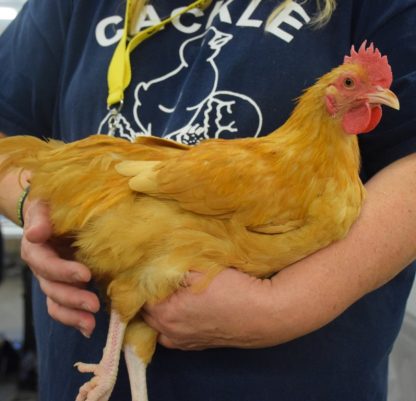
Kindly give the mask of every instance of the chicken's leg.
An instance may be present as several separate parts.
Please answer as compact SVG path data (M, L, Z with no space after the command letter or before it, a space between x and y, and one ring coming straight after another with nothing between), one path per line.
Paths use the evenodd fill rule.
M155 351L158 333L143 321L137 318L130 321L126 330L124 346L124 351L129 377L132 397L132 401L148 401L146 375L146 369Z
M131 393L132 397L132 401L148 401L147 389L146 374L146 370L147 364L142 361L137 355L134 350L132 346L126 346L124 349L125 359L128 371L128 374L130 382Z
M115 383L118 370L121 349L123 342L126 325L120 318L120 316L113 308L111 311L109 330L105 347L103 351L103 356L101 360L98 364L88 364L80 362L75 364L79 371L85 373L85 372L94 373L94 377L80 388L76 401L108 401Z

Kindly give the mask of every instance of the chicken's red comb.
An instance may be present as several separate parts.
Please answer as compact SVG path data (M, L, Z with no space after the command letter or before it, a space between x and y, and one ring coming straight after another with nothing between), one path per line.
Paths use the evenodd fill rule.
M379 50L375 48L373 43L370 43L369 47L367 47L367 41L364 41L357 52L352 45L350 56L345 56L344 61L345 64L361 64L366 68L374 84L387 88L389 88L393 80L392 71L388 61L387 56L382 56Z

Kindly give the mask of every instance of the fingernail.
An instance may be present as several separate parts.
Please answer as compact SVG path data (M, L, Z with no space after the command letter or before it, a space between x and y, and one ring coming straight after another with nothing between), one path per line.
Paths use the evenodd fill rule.
M82 330L80 330L81 333L85 338L90 339L91 336L89 334L88 335L86 331Z
M76 272L72 274L72 277L74 281L81 282L85 282L87 281L85 277L80 273L78 272Z
M82 335L88 339L92 336L91 335L88 330L84 327L82 323L80 324L79 325L79 331L80 331Z
M81 309L82 309L88 312L93 312L92 308L86 303L82 303L81 305Z

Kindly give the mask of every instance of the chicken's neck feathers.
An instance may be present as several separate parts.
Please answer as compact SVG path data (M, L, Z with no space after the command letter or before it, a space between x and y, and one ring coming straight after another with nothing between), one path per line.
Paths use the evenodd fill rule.
M285 123L266 138L275 142L277 147L289 158L293 157L297 162L314 163L321 164L323 170L334 168L339 171L341 166L345 167L350 174L357 175L360 168L360 155L357 136L344 133L340 116L330 116L324 105L322 91L318 83L303 94L289 118Z

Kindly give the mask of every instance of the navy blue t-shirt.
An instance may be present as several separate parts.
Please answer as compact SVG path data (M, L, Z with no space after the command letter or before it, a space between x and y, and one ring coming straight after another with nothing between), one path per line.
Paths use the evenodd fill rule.
M209 137L228 138L265 135L285 121L293 108L294 99L320 76L341 63L353 43L358 46L366 39L373 41L383 54L387 54L394 73L393 89L401 101L401 112L384 110L383 120L375 132L359 137L363 159L362 176L365 181L386 165L416 150L416 0L341 0L328 25L316 30L308 24L316 11L315 0L289 6L265 28L265 22L279 0L217 0L205 11L193 10L138 47L132 55L133 76L131 85L126 89L124 106L116 121L116 135L131 140L138 135L158 135L192 145ZM327 326L313 333L283 345L259 350L217 349L198 352L182 352L158 347L148 371L149 401L382 401L386 399L386 380L388 356L401 324L406 300L413 281L414 268L409 267L388 284L363 298ZM110 114L106 107L107 89L107 68L122 29L125 3L121 0L30 0L17 19L0 38L0 130L9 134L29 134L72 141L99 132L108 133ZM100 359L107 331L108 318L104 310L97 315L97 327L91 339L84 339L76 330L63 326L48 317L43 294L35 282L34 304L40 373L40 401L72 401L86 378L72 367L75 361L95 362ZM138 23L138 29L154 24L189 2L184 0L153 0ZM121 361L121 370L111 401L127 400L130 396L125 365Z

